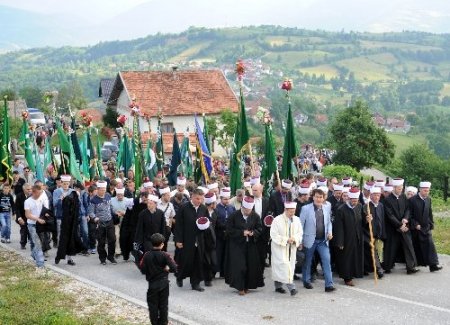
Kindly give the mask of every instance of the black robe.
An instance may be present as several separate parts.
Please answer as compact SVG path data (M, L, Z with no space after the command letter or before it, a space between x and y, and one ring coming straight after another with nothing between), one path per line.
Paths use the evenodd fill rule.
M269 202L269 209L273 214L274 217L281 215L284 211L284 207L283 194L279 191L275 191L270 195Z
M246 222L240 209L228 217L227 222L227 234L229 239L227 243L227 249L225 263L225 282L234 288L240 291L248 289L255 289L264 286L264 282L258 249L256 242L262 231L262 226L260 218L253 210ZM244 230L249 230L255 234L251 237L245 237L243 234Z
M174 233L174 239L176 243L183 243L183 249L176 249L176 260L178 267L177 278L181 280L190 276L191 284L195 285L205 279L204 262L206 259L204 231L201 231L196 224L196 220L200 217L208 217L208 213L207 209L204 205L200 205L196 211L191 202L188 202L180 207L176 215L176 225Z
M370 204L370 213L372 217L372 230L374 239L384 240L386 235L385 234L384 206L379 202L376 208L371 201ZM364 271L369 273L373 271L373 264L370 241L370 235L369 224L366 218L368 214L367 207L367 203L363 208L363 215L362 220L363 224L364 246ZM375 261L378 274L382 272L382 269L379 257L375 248Z
M153 247L151 243L151 236L156 233L159 233L165 236L166 222L163 211L156 209L153 214L149 209L145 209L139 213L138 218L135 237L134 241L139 245L143 245L143 252L151 251Z
M410 215L411 230L414 248L418 265L425 266L435 266L439 264L438 257L432 236L432 231L434 228L431 199L428 197L423 199L417 194L408 200ZM417 225L421 226L421 230L416 230Z
M338 248L337 252L336 261L338 265L338 270L339 276L345 280L350 280L354 278L359 278L363 277L364 270L364 255L363 242L362 219L362 206L358 203L355 208L350 208L346 203L337 209L333 229L335 239L335 243ZM342 251L339 247L343 247Z
M406 262L407 269L412 269L416 267L417 264L411 237L411 232L409 231L405 233L399 230L402 225L402 219L406 219L409 220L409 210L406 196L402 193L398 198L392 193L384 200L383 204L385 208L386 240L384 246L384 261L383 266L386 271L390 271L396 262Z
M132 209L127 209L121 223L119 241L120 239L120 246L122 254L125 260L128 260L130 254L133 250L133 244L136 232L138 217L141 212L147 208L147 204L143 203L140 203L140 199L136 198Z
M260 257L262 273L264 273L265 266L266 260L268 253L270 257L270 227L264 225L264 219L269 213L269 199L265 197L262 197L262 212L260 218L261 219L262 231L256 243L257 245Z
M217 214L214 209L210 215L209 212L207 216L210 221L210 227L202 232L203 234L205 242L205 252L204 267L205 273L204 275L205 281L211 281L216 273L217 264L216 243L216 237L215 228L217 221Z
M84 249L79 232L79 210L80 204L79 197L76 191L72 191L69 195L64 198L62 202L62 214L63 216L61 224L61 229L57 252L56 259L65 259L66 255L73 256L79 253Z

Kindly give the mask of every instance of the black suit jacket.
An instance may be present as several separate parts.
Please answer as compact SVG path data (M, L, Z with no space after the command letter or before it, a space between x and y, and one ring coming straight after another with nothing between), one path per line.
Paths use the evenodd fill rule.
M271 195L269 199L269 211L272 212L274 217L281 215L284 211L284 203L282 197L282 195L280 191L276 191L271 194Z
M415 228L417 225L421 225L421 230L425 235L430 230L434 229L434 224L432 210L431 200L429 197L423 200L418 194L408 199L408 205L410 214L410 218L411 228Z
M399 229L402 225L402 219L406 219L409 220L409 211L407 199L405 195L406 194L402 194L397 198L392 192L385 200L383 203L385 210L386 225L391 225L395 230Z

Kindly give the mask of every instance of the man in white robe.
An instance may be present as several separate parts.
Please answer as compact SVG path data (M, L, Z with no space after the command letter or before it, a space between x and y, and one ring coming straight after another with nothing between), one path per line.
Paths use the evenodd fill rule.
M272 278L275 284L275 291L279 293L286 293L285 289L282 288L285 283L292 297L297 294L295 283L293 282L296 260L296 252L302 240L303 232L300 220L295 214L297 202L284 202L285 208L284 213L275 218L271 226L270 235L272 240L271 244L272 256Z

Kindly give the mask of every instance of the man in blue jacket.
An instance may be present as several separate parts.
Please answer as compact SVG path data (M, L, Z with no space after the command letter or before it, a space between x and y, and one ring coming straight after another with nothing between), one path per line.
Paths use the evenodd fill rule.
M308 289L312 289L311 280L311 267L313 256L316 251L319 253L325 278L325 292L331 292L335 290L333 283L330 261L329 242L332 238L331 207L329 204L324 204L326 197L325 193L319 189L315 189L312 193L313 203L303 206L300 215L300 219L303 230L303 239L302 244L306 250L306 255L302 270L304 287Z

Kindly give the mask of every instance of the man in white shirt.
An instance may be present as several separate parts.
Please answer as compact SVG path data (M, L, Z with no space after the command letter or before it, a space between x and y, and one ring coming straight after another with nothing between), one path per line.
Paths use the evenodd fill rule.
M32 188L32 196L25 200L24 207L25 215L27 219L27 226L29 231L31 252L32 256L35 261L38 268L42 268L44 265L44 255L42 249L40 240L36 230L36 223L45 224L44 220L39 218L43 207L43 203L40 199L42 192L42 188L38 185L34 185Z
M159 189L160 199L158 203L157 204L157 209L161 210L164 214L164 215L166 222L166 233L165 244L163 248L164 251L167 251L167 245L172 229L172 224L174 223L175 211L173 204L170 201L170 188L167 186Z

